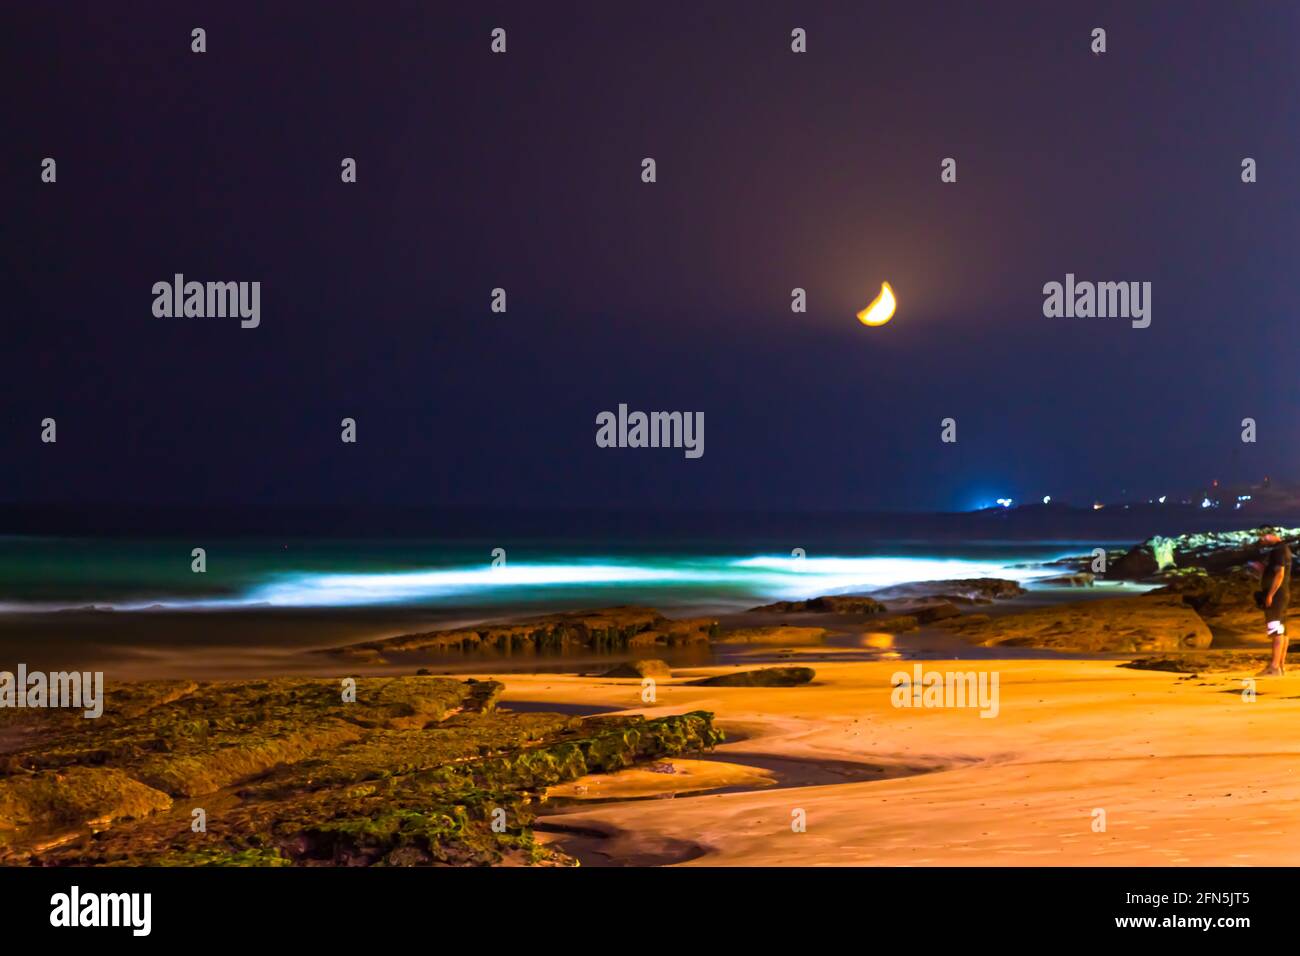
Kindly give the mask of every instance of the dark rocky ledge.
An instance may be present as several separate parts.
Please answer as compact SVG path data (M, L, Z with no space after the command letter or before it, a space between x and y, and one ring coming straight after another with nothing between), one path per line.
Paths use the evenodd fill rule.
M596 651L616 650L706 642L718 633L718 622L712 618L668 619L652 608L621 606L612 608L551 614L526 618L517 621L414 633L330 649L320 652L367 662L381 662L391 656L454 651L492 650L506 651L523 649L554 650L581 648Z

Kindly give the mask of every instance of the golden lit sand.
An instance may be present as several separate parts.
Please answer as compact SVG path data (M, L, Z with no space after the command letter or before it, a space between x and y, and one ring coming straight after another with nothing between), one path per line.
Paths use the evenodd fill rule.
M670 796L677 794L738 787L754 789L775 785L776 781L771 772L744 765L711 760L673 759L658 762L653 770L639 767L611 774L591 774L565 784L548 788L548 797L585 800L627 799Z
M633 859L644 849L691 844L705 851L690 863L724 865L1234 865L1300 864L1300 677L1258 681L1255 701L1242 698L1244 673L1198 676L1125 669L1110 661L924 661L925 670L991 670L1000 674L999 715L983 719L977 709L898 709L891 704L890 675L913 664L876 661L816 663L817 681L798 688L689 687L684 680L728 669L695 669L658 683L656 704L642 705L640 682L551 675L506 675L505 707L511 700L613 707L655 715L695 709L713 710L723 730L744 737L720 746L718 755L743 764L775 770L781 785L763 790L568 808L548 821L616 837L608 846ZM671 792L674 776L640 771L626 795ZM792 832L797 810L806 815L806 832ZM1093 831L1097 810L1105 812L1105 832Z

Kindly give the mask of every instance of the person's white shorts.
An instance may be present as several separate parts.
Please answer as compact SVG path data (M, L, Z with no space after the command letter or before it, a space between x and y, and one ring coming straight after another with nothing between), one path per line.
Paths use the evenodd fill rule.
M1280 636L1286 633L1285 624L1281 621L1269 621L1267 624L1267 633L1271 636Z

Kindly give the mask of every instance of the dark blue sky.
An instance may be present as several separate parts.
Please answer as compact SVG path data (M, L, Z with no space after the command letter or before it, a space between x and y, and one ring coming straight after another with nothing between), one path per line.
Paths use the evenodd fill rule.
M312 4L60 4L0 13L5 119L0 145L5 271L0 499L16 503L92 501L749 508L962 508L1003 494L1081 500L1298 472L1296 262L1300 204L1299 7L1274 3L750 3L370 3L335 12ZM705 412L705 455L596 447L595 416L616 406ZM154 317L151 285L178 272L194 279L262 282L262 326L243 331L236 320ZM1152 326L1136 331L1123 319L1045 319L1041 287L1065 277L1152 282ZM901 302L891 325L867 330L853 319L887 279ZM939 443L941 418L958 420L957 445ZM341 158L358 159L358 184L340 183ZM343 416L358 420L358 444L338 441ZM489 31L508 30L508 54L489 53ZM58 444L40 443L40 419L57 419ZM1240 443L1242 417L1258 420L1258 444ZM792 28L808 30L808 54L789 52ZM190 29L207 29L208 53L190 53ZM44 156L58 160L58 184L39 182ZM808 289L808 314L789 311L794 286ZM958 183L940 183L940 160L957 159ZM1108 53L1090 53L1090 31L1106 28ZM488 310L495 286L508 290L507 314ZM644 156L657 159L658 183L639 181ZM1244 156L1258 160L1258 183L1240 182Z

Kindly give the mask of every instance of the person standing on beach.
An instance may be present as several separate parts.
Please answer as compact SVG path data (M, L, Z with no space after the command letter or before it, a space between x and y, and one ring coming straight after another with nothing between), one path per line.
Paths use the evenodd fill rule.
M1260 603L1264 611L1267 632L1272 641L1272 656L1270 664L1256 676L1284 676L1288 640L1285 623L1290 595L1292 553L1286 542L1282 540L1275 529L1266 527L1260 530L1259 544L1271 548L1264 566L1261 583Z

